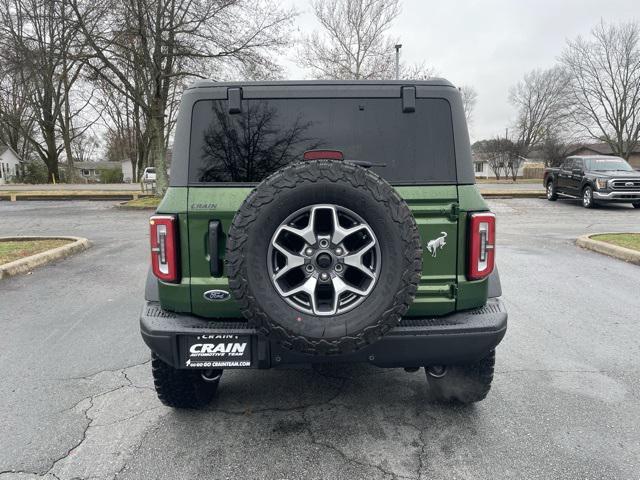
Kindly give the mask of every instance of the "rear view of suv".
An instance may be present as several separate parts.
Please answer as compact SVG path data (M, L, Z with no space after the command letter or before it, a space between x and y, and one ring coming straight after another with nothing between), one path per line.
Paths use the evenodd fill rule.
M191 408L203 406L213 398L224 369L247 368L263 369L325 363L365 362L381 367L426 371L429 398L438 401L476 402L485 398L491 386L496 347L505 334L507 322L495 260L495 218L476 189L467 130L459 91L447 81L437 79L426 81L196 83L183 94L175 136L170 187L151 222L151 267L140 321L143 339L152 351L153 374L159 398L170 407Z

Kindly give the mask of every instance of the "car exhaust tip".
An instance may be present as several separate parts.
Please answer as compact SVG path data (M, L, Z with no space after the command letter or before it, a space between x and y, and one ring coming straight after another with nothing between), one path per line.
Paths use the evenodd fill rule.
M446 366L438 365L433 365L435 366L430 366L426 367L426 373L430 376L434 378L441 378L445 376L447 372L447 370Z
M216 382L220 379L222 374L222 370L206 370L201 373L201 378L206 382Z

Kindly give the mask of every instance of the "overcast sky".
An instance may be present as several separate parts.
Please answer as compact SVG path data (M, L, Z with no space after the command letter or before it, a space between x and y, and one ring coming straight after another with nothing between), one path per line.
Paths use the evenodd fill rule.
M608 22L617 22L632 19L640 20L640 0L534 0L456 0L450 1L404 0L401 16L396 20L391 34L403 44L401 52L403 60L409 63L422 62L435 68L439 76L446 78L458 86L470 84L478 91L478 99L471 128L472 140L491 137L504 132L513 122L514 112L508 102L508 91L528 70L551 67L562 51L567 38L573 39L578 35L588 35L591 27L603 19ZM303 0L289 0L301 13L297 20L297 26L300 31L310 31L317 27L308 2ZM289 79L307 78L305 71L298 68L294 61L286 60L285 65Z

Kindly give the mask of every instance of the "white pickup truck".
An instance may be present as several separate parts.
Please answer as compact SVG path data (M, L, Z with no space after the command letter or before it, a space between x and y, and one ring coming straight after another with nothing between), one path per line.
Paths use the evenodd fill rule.
M148 183L155 182L156 180L156 174L155 167L146 167L143 172L141 178L141 182Z

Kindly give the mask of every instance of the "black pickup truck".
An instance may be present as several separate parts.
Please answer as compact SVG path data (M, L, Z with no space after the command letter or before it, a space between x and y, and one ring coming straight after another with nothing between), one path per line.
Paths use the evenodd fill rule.
M582 198L582 205L586 208L592 208L599 203L609 202L630 203L636 208L640 208L640 172L635 170L622 158L611 156L570 156L565 159L560 168L547 168L544 172L543 182L548 200L555 201L560 196L571 198Z

